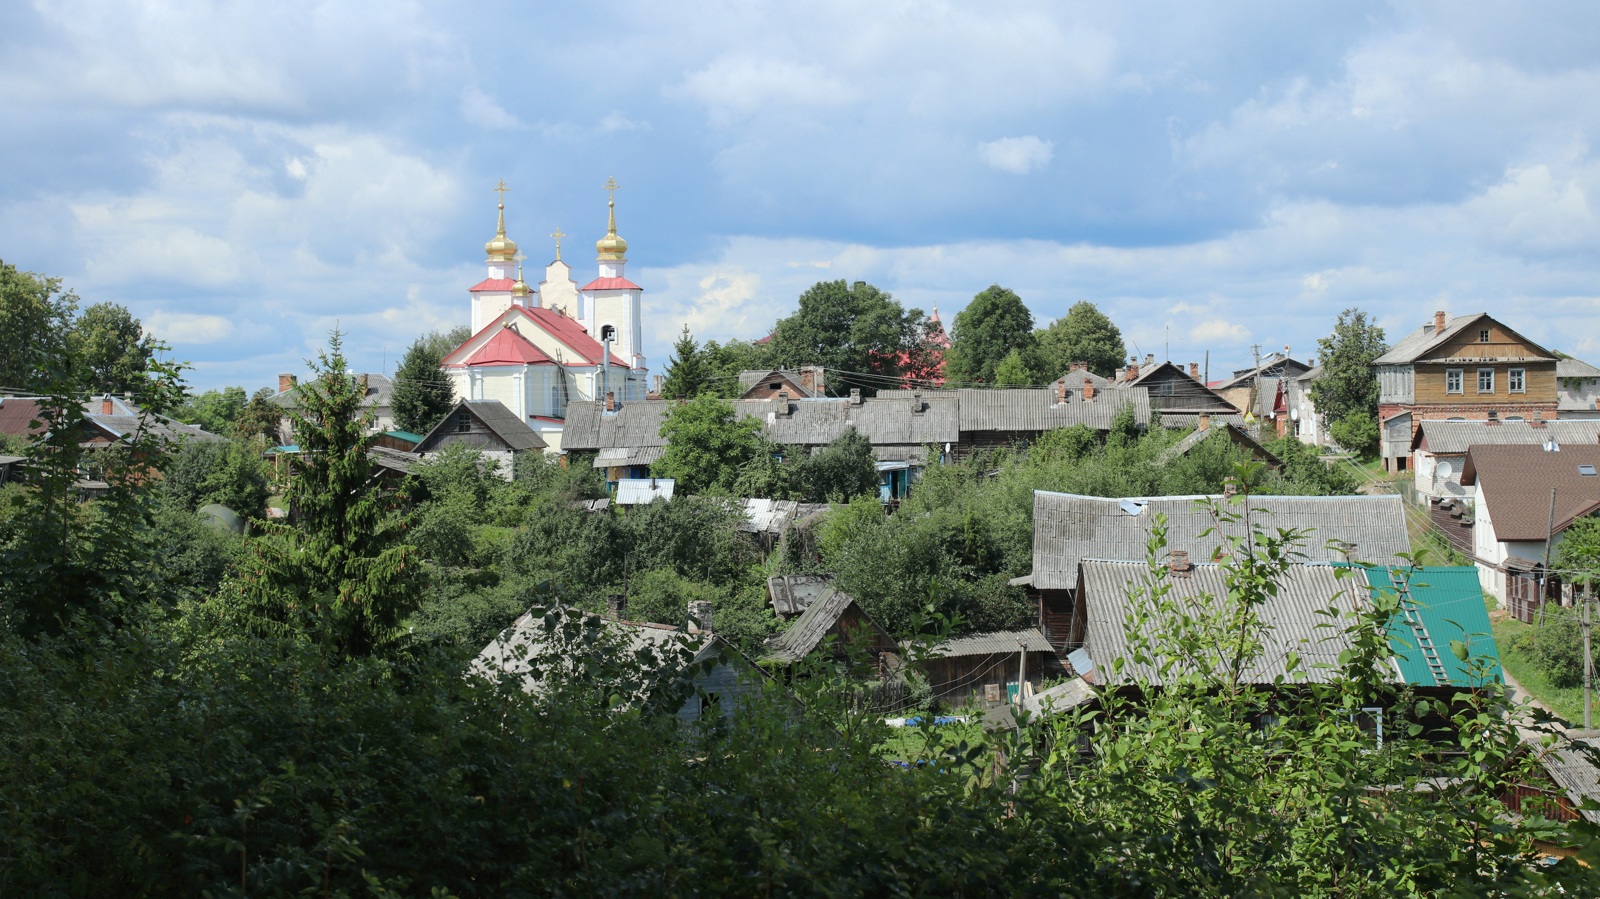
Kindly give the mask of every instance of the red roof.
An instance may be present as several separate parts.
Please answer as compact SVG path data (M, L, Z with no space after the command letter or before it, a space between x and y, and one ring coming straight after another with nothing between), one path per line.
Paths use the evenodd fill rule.
M581 361L590 364L597 364L603 353L602 345L584 329L577 321L554 310L541 307L535 308L513 307L529 317L549 334L580 355ZM612 364L626 367L627 363L612 353Z
M643 290L638 286L625 278L617 277L601 277L594 280L579 289L584 290Z
M486 365L551 364L553 360L521 335L508 328L501 328L499 332L466 361L466 365Z
M41 408L36 400L7 397L0 404L0 434L22 437L33 437L46 430L43 421L37 426L30 427L30 421L43 418Z
M498 279L490 278L482 281L470 288L468 292L505 291L511 291L515 284L514 279L504 278Z

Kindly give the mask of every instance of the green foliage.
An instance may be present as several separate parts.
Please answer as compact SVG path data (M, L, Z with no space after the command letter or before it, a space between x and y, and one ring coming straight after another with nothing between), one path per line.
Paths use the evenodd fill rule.
M1084 424L1079 424L1064 428L1056 429L1042 433L1029 450L1030 460L1036 464L1046 464L1064 462L1076 462L1088 456L1101 446L1101 438L1096 430Z
M1290 436L1266 444L1266 448L1284 464L1278 479L1267 482L1264 488L1265 492L1305 495L1353 495L1359 484L1345 467L1325 463L1320 457L1318 449Z
M866 396L897 381L903 373L902 356L914 366L917 356L925 351L926 318L919 309L906 310L888 294L862 281L851 285L843 280L817 283L800 296L798 311L777 323L770 352L781 366L820 365L830 370L827 387L834 394L848 393L851 388L861 389Z
M828 445L811 455L793 454L793 465L798 469L797 486L792 498L805 502L848 502L858 496L876 496L878 488L876 462L870 441L852 426Z
M1332 422L1329 426L1329 434L1338 445L1365 458L1372 458L1376 456L1379 447L1380 435L1380 426L1373 414L1365 411L1349 412L1344 418Z
M629 620L679 625L686 621L689 603L697 601L713 602L714 620L726 602L727 591L702 581L686 577L671 568L657 568L641 572L628 581L626 616Z
M270 388L262 388L255 393L245 405L236 419L231 433L237 438L247 440L261 439L269 446L278 445L284 437L280 433L284 416L283 409L270 401L276 392Z
M670 359L661 392L666 398L689 398L697 396L710 386L712 375L708 362L685 324L679 338L674 345L673 355Z
M771 344L759 344L737 340L731 340L723 344L709 340L699 349L699 356L703 361L706 382L703 391L725 399L735 399L743 392L739 380L740 372L750 370L769 370L775 367ZM675 398L678 394L669 392L662 394L668 398Z
M1119 329L1089 301L1080 301L1072 306L1067 313L1037 333L1037 342L1046 381L1062 377L1074 362L1087 362L1090 371L1103 377L1110 377L1126 360L1127 352Z
M367 453L376 437L368 432L370 413L362 410L363 390L347 372L340 333L335 330L314 368L314 381L300 386L298 408L291 413L300 453L286 494L297 521L291 525L276 524L257 542L227 600L218 610L227 620L260 633L301 635L315 641L335 657L359 657L392 650L402 638L401 623L417 605L417 567L406 568L413 551L402 539L406 521L398 509L399 498L380 484Z
M174 417L183 422L196 425L213 434L227 436L234 433L235 424L243 412L249 398L243 387L231 386L219 390L215 389L187 398L182 406L175 412Z
M623 556L630 573L669 568L686 578L722 587L734 585L760 560L760 553L749 536L738 529L744 521L742 505L738 501L713 497L679 496L670 501L659 500L650 504L631 508L621 518L621 535L625 548Z
M264 517L269 490L269 472L256 446L238 441L211 441L189 440L177 451L167 465L160 486L161 491L182 508L193 511L204 505L215 503L225 506L246 518Z
M1383 329L1368 319L1367 312L1351 307L1340 312L1331 335L1318 341L1321 375L1310 384L1310 394L1318 413L1329 425L1329 432L1344 448L1361 452L1376 450L1377 412L1379 389L1376 375L1370 364L1387 350ZM1346 425L1345 433L1349 443L1339 437L1335 430L1339 424L1360 415L1366 415L1366 420Z
M47 387L47 382L41 381L42 370L65 354L65 342L76 313L78 298L70 292L62 293L59 280L22 272L0 259L0 334L6 335L6 352L0 355L0 386L31 393Z
M1541 626L1531 629L1523 634L1516 649L1530 662L1544 674L1546 680L1555 688L1570 688L1582 685L1584 676L1581 627L1571 610L1552 610Z
M455 401L453 387L440 367L444 357L471 336L464 327L446 334L436 331L420 337L407 349L394 375L391 404L397 429L425 435L449 412Z
M1021 386L1044 382L1035 378L1039 363L1036 350L1032 314L1014 292L998 285L992 285L975 296L971 302L954 320L946 371L947 379L958 384L982 383L1003 386Z
M1600 582L1600 516L1590 515L1576 520L1563 532L1552 557L1553 567L1561 571L1564 580L1592 595L1596 584Z
M154 338L144 336L141 323L124 307L114 303L97 303L86 308L74 324L71 338L75 345L75 351L88 370L88 386L97 394L123 394L136 390L156 351Z
M712 396L703 395L669 410L661 426L661 434L669 442L663 456L652 468L656 476L675 479L676 494L730 493L743 468L753 460L771 451L761 432L760 422L752 418L738 418L732 404Z

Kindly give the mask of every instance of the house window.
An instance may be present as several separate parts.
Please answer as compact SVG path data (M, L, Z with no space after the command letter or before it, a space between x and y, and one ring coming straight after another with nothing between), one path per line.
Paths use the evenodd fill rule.
M1481 368L1477 370L1478 387L1477 392L1481 394L1486 393L1493 394L1495 386L1494 384L1495 376L1494 368Z
M1487 329L1483 329L1479 331L1479 336L1478 338L1480 343L1486 343L1490 342L1490 331Z
M1508 391L1512 393L1525 393L1525 369L1519 368L1511 368L1508 374Z
M1380 707L1364 707L1359 712L1351 714L1351 720L1365 735L1373 740L1377 748L1382 748L1384 741L1383 719L1385 711Z
M1446 370L1446 392L1450 394L1461 394L1464 392L1463 383L1463 370L1458 368Z
M456 415L456 431L460 433L470 432L472 426L472 417L464 411Z

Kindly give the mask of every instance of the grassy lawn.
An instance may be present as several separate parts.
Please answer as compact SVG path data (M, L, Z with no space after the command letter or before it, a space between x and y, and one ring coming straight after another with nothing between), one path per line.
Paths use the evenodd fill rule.
M1502 664L1527 692L1569 723L1581 726L1583 719L1583 691L1581 687L1559 688L1551 685L1538 668L1514 648L1518 637L1534 627L1503 615L1491 615L1492 629ZM1594 707L1600 715L1600 698Z

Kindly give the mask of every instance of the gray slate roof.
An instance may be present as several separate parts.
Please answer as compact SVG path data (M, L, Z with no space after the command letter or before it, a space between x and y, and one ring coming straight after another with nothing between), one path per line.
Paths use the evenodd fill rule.
M1211 388L1219 391L1249 384L1254 379L1261 376L1272 376L1273 380L1284 377L1295 378L1307 372L1310 366L1278 352L1274 352L1262 359L1259 366L1236 371L1232 376Z
M761 533L780 535L794 522L815 512L827 510L829 506L825 503L803 503L796 501L759 498L748 498L743 500L744 521L740 526L740 530L752 533Z
M598 469L614 467L650 465L657 461L664 455L665 447L661 446L649 447L621 447L600 449L591 466Z
M1337 675L1336 667L1339 653L1352 647L1342 628L1320 626L1334 620L1320 613L1333 608L1346 615L1362 602L1366 585L1362 578L1338 578L1332 565L1292 565L1279 582L1279 591L1257 608L1262 622L1269 626L1263 636L1264 652L1245 672L1246 683L1270 684L1279 676L1289 677L1285 658L1292 651L1303 659L1296 676L1308 682L1327 682ZM1089 560L1082 563L1085 616L1085 649L1096 664L1095 671L1100 683L1128 683L1139 677L1153 683L1162 682L1154 667L1134 664L1127 638L1129 613L1136 608L1128 585L1141 585L1148 569L1144 562ZM1215 609L1222 607L1217 597L1227 598L1229 588L1219 564L1195 564L1187 577L1168 577L1173 599L1198 599L1209 596ZM1384 673L1390 682L1400 681L1398 669L1388 665ZM1113 661L1119 657L1127 660L1121 672L1113 675Z
M661 447L667 442L660 435L660 424L674 404L670 401L648 401L624 402L615 413L605 413L601 402L569 402L563 427L562 446L564 450L580 451L618 448Z
M914 413L909 399L867 398L853 405L848 398L790 399L787 415L780 415L779 400L740 400L733 403L737 415L760 420L769 439L782 444L816 447L831 443L852 426L875 446L918 446L957 441L960 437L955 399L944 395L923 397L924 410ZM563 434L563 449L580 451L621 448L631 449L666 446L659 429L674 402L650 400L625 403L614 413L603 413L598 402L569 403Z
M1248 450L1258 458L1273 467L1281 467L1281 461L1251 436L1247 431L1233 424L1225 424L1218 426L1213 424L1205 430L1196 430L1163 452L1161 457L1164 462L1186 455L1202 442L1218 435L1226 435L1236 444Z
M937 657L960 657L1015 653L1020 651L1049 653L1054 654L1055 650L1042 632L1037 627L1022 630L989 632L954 638L941 642L930 649L930 655Z
M1600 771L1582 750L1573 746L1549 749L1539 760L1551 778L1576 806L1582 803L1586 798L1600 801ZM1600 823L1600 810L1580 810L1579 814L1590 823Z
M619 506L645 505L660 499L670 501L673 497L675 480L668 478L647 478L633 479L625 478L618 481L616 501Z
M1370 364L1377 366L1410 364L1426 358L1433 350L1453 337L1484 319L1493 321L1502 328L1524 340L1521 336L1487 314L1481 312L1449 318L1443 330L1435 332L1431 321L1406 336ZM1555 357L1537 345L1528 340L1527 343L1545 354L1518 358L1532 360L1549 360Z
M1425 438L1431 454L1462 454L1475 445L1541 445L1551 440L1562 446L1595 444L1600 441L1600 420L1548 420L1544 428L1535 428L1528 422L1503 422L1497 425L1490 425L1482 421L1425 420L1419 423L1419 429L1412 442L1413 449L1420 448Z
M1566 358L1557 360L1556 373L1558 379L1565 378L1600 378L1600 369L1581 360L1573 358Z
M456 412L465 408L513 451L544 450L548 445L527 423L519 418L498 400L461 400L419 441L418 446L431 446L436 435L447 437L455 429L454 418Z
M1149 424L1150 406L1148 391L1143 388L1120 386L1098 387L1092 400L1084 401L1081 381L1075 385L1069 381L1067 402L1057 404L1055 388L1048 387L1018 388L963 388L924 394L925 399L954 396L959 405L959 429L963 432L984 432L1045 431L1080 424L1106 431L1122 406L1132 404L1138 425ZM912 392L908 390L879 391L878 399L910 397Z
M1210 415L1211 427L1230 425L1241 428L1246 426L1243 415L1238 413L1223 413L1215 412L1203 413L1161 411L1160 416L1161 426L1166 429L1179 430L1193 429L1198 426L1199 416L1204 413Z
M380 373L364 373L367 380L367 387L365 395L360 404L363 408L370 407L383 407L391 405L393 386L392 378ZM269 401L283 408L296 408L298 404L297 392L309 385L305 382L268 398ZM362 373L352 373L351 377L360 377Z
M1033 585L1037 589L1074 589L1078 563L1085 559L1144 560L1155 514L1166 515L1168 549L1187 551L1191 560L1207 561L1223 548L1223 536L1244 533L1238 524L1200 536L1217 525L1206 509L1196 504L1197 496L1120 499L1034 491ZM1326 545L1331 539L1355 544L1355 559L1380 564L1398 564L1396 553L1410 551L1401 497L1396 495L1336 497L1251 496L1248 501L1252 524L1270 534L1289 528L1309 531L1299 551L1310 561L1345 561L1344 555ZM1230 510L1242 511L1244 507L1229 505Z

